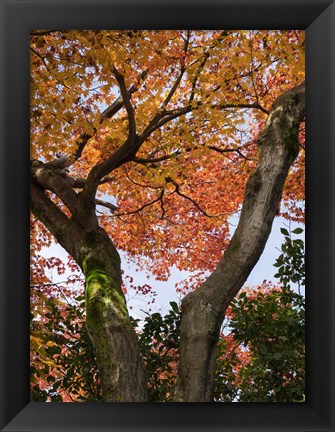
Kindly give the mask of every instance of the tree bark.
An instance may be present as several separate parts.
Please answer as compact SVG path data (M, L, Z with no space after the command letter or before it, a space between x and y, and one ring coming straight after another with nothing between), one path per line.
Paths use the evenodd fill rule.
M120 257L111 240L103 229L99 227L96 218L88 211L87 218L82 204L74 194L70 198L75 202L76 208L72 210L75 217L69 218L53 203L45 193L40 183L53 183L61 195L59 188L62 182L57 180L55 172L51 172L40 165L32 169L31 184L31 208L36 217L44 224L64 248L76 261L82 270L85 277L85 296L87 329L95 351L101 380L104 402L142 402L147 400L146 381L136 334L131 324L127 309L125 298L121 286L121 276ZM72 203L68 200L69 207L73 207Z
M104 402L142 402L147 400L146 383L137 337L131 324L127 309L125 298L121 286L121 271L119 254L103 229L99 228L96 233L91 233L80 251L79 261L86 280L86 288L85 297L87 320L87 327L90 338L94 346L101 379Z
M274 104L270 112L263 130L258 139L259 157L257 166L247 183L239 224L230 243L216 269L204 283L195 291L187 295L182 301L182 310L180 356L177 385L175 395L175 402L209 402L213 400L214 380L216 364L216 348L225 311L242 286L261 255L271 231L272 223L280 205L281 195L289 169L299 153L298 130L305 113L305 85L303 83L281 95Z

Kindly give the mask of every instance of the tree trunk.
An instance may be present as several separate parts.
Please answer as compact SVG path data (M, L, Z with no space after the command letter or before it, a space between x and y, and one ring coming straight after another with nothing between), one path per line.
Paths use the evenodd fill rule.
M282 191L289 169L299 152L298 132L299 124L304 119L305 105L305 87L303 83L280 96L274 104L268 117L265 127L258 139L259 159L257 166L247 183L239 224L231 241L216 269L204 283L194 292L186 296L182 302L181 340L180 345L180 359L175 401L182 402L209 402L213 400L214 380L216 364L216 348L225 311L242 286L261 255L271 230L273 220L279 208Z
M121 286L121 271L119 255L105 231L99 227L95 215L90 209L84 209L78 198L68 197L68 203L72 204L70 200L76 200L76 217L68 218L49 198L44 192L41 182L46 183L49 187L60 188L61 180L57 181L54 173L40 165L32 168L31 184L31 209L36 216L48 229L65 249L76 261L84 273L86 285L85 296L87 323L87 329L94 347L101 379L104 402L141 402L147 400L146 382L136 333L132 327L128 313L125 299Z
M127 309L124 295L121 288L121 272L119 255L105 232L101 228L98 232L90 235L89 241L81 248L79 260L86 280L86 287L85 298L87 318L87 327L90 338L94 346L102 384L103 397L105 402L142 402L147 400L146 384L137 337L131 324Z

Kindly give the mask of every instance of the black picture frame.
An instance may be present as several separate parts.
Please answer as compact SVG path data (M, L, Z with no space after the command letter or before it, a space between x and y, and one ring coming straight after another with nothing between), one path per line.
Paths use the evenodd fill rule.
M305 431L326 432L335 431L334 411L335 401L334 260L334 117L334 52L335 6L333 1L239 0L185 0L61 1L1 0L1 192L1 379L0 383L1 411L1 431L130 431ZM306 362L307 384L305 403L266 403L180 404L38 403L30 402L29 385L29 170L29 29L55 29L53 28L174 29L188 28L193 29L306 29L307 41L307 133L307 290L307 357Z

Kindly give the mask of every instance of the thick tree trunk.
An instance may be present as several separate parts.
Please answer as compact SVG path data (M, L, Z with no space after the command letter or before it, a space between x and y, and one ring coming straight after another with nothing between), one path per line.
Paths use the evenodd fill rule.
M76 218L67 218L63 212L48 198L40 184L41 180L49 185L59 189L61 179L58 184L55 174L40 166L32 169L31 188L31 209L36 216L49 230L80 266L85 276L86 286L85 292L87 323L87 328L94 347L101 379L104 402L141 402L147 400L146 381L136 334L132 327L128 313L125 299L121 286L121 278L120 257L112 242L104 230L98 226L95 215L87 209L87 218L79 199L69 196L68 204L73 199L77 200Z
M278 97L273 106L264 128L258 140L259 150L259 160L255 170L248 180L239 223L231 242L217 268L200 288L183 298L182 309L180 359L175 401L182 402L209 402L213 400L214 378L216 363L216 347L225 311L242 286L261 255L271 230L272 222L279 208L282 191L289 169L299 152L298 127L304 117L305 107L305 90L304 83Z
M146 383L136 334L131 324L127 310L125 298L121 288L121 272L119 255L104 231L102 229L90 236L89 242L81 247L79 261L86 278L86 291L85 295L87 319L87 328L92 342L94 346L101 379L104 402L142 402L147 400Z

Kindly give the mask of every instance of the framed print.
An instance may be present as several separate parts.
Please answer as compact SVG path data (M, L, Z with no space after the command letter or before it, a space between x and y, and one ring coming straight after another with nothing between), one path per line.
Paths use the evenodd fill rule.
M335 376L334 351L334 156L334 50L335 6L333 1L246 1L165 0L95 1L31 1L1 0L1 45L1 350L1 431L9 431L253 431L257 430L335 432L334 401ZM217 293L215 283L239 284L221 277L231 256L244 257L248 269L260 256L251 251L258 240L261 252L267 240L244 228L253 217L266 174L271 182L273 200L264 219L272 222L258 231L269 231L281 198L285 179L280 170L289 168L295 151L291 142L298 143L298 126L306 119L306 209L307 312L306 327L306 388L289 398L248 401L248 388L243 388L244 400L234 393L227 403L211 403L212 380L195 374L204 365L210 370L215 351L210 341L219 329L212 316L220 317L230 302L215 309L213 300L203 289L197 304L195 294L183 303L181 337L212 349L204 359L185 344L175 398L169 386L175 364L173 355L164 373L151 373L165 388L163 396L152 383L148 400L139 350L132 349L135 335L128 313L124 311L119 258L104 236L109 229L118 229L110 217L119 216L122 225L126 218L140 213L139 226L151 224L150 214L146 220L141 211L155 205L159 220L151 231L161 248L154 256L158 263L167 263L171 250L183 256L179 243L178 218L167 207L183 212L193 215L190 239L198 236L199 254L203 235L194 215L200 213L209 218L221 210L194 193L184 174L198 163L196 157L191 160L187 152L202 151L192 145L195 137L201 144L207 125L230 128L230 116L211 115L206 110L209 103L211 109L255 109L273 120L261 123L265 130L256 138L265 161L270 147L274 153L281 138L281 125L286 121L293 133L284 135L290 155L284 156L280 149L271 169L257 170L262 161L253 164L253 142L247 147L242 129L240 147L221 147L218 142L207 142L202 146L215 151L218 158L230 152L243 161L244 172L251 176L246 184L240 179L230 183L230 191L239 205L243 202L244 227L239 223L220 268L221 278L208 283L207 292ZM73 328L74 334L80 332L78 311L63 293L65 309L60 312L52 305L52 294L45 291L33 314L29 287L30 251L29 232L36 222L41 221L73 257L86 278L86 297L79 293L77 299L86 302L88 338L93 344L100 377L94 368L85 368L90 352L75 347L72 353L78 367L93 378L90 385L76 383L60 397L56 389L64 389L65 379L60 380L52 355L62 353L52 337L52 330L62 329L62 321ZM241 74L242 81L226 89L235 94L223 102L216 97L221 64L215 58L216 41L224 37L235 52L224 60L232 66L232 76L247 62L243 43L269 49L274 59L264 76L270 84L285 79L276 69L276 52L289 56L292 41L299 41L299 31L306 31L306 81L300 84L299 55L292 54L295 63L295 86L289 92L275 94L270 104L264 105L257 91L262 85L254 76L266 60L250 56L252 67L250 74ZM122 166L124 162L135 162L139 168L130 173L125 169L122 180L127 184L128 202L106 200L107 192L113 197L121 191L114 177L114 189L108 189L112 170ZM159 135L161 128L179 128L178 117L193 112L195 121L183 135L184 154L176 143ZM92 37L97 51L109 41L119 48L107 56L100 55L99 62L107 68L97 80L91 71L99 66L88 46ZM147 237L133 221L117 241L130 244L134 231L140 240L134 245L145 257ZM171 331L166 340L158 332L149 334L157 352L172 353L175 346ZM29 335L37 351L47 357L43 344L52 352L37 374L37 364L30 362ZM171 84L169 89L153 74L146 82L150 62L160 64ZM43 44L39 38L42 34L50 34L51 57L61 62L55 66L42 56ZM63 140L76 141L69 157L66 152L70 147L56 149L49 138L58 134ZM288 43L279 46L265 34L292 30ZM164 219L176 227L176 242L164 240ZM256 101L246 98L236 103L246 81L256 93ZM135 201L132 186L141 186L139 178L147 182L142 202ZM179 313L177 303L171 303L172 310L164 325L172 328ZM159 169L158 163L178 159L181 153L184 165ZM215 60L208 62L206 81L198 79L209 57L209 48ZM90 158L97 161L90 172L85 164L90 139ZM120 354L110 370L106 365L113 349ZM48 318L32 327L45 312L41 303L51 306ZM187 100L187 109L171 102L176 95ZM157 148L140 148L149 138L159 143ZM245 275L239 263L234 269L238 282ZM112 330L123 337L111 343L107 336ZM128 84L119 71L123 66L132 77ZM199 163L196 181L202 183L204 169ZM217 178L224 171L214 173L216 158L211 155L212 175ZM113 134L117 130L125 144L118 147ZM151 92L136 93L142 85L155 87ZM36 219L29 222L29 196ZM52 101L58 104L55 112L44 113ZM64 76L64 58L74 73ZM108 330L100 317L108 314L111 326ZM50 336L40 340L41 322ZM210 223L206 229L209 238L217 228ZM204 344L200 336L205 325L209 327ZM44 391L45 375L54 392ZM55 83L40 71L40 67L55 77ZM64 273L58 258L52 258L60 273ZM165 273L157 265L154 269L164 281ZM85 53L88 64L82 69L80 58ZM202 57L197 57L199 49L209 42ZM235 29L241 29L241 40L234 39ZM168 43L173 38L179 41L180 49ZM166 60L161 54L161 46L168 47ZM81 158L85 161L72 171L72 165ZM31 66L30 51L35 62L38 75ZM95 123L89 115L102 112ZM278 275L285 286L285 274L279 270ZM105 90L114 93L98 100ZM143 332L155 325L148 320ZM114 128L100 125L112 120ZM30 365L33 369L34 383L30 382ZM81 39L75 35L86 31L88 35ZM99 225L94 207L99 205ZM238 208L228 201L233 214ZM240 197L241 183L247 192ZM164 95L157 106L157 93ZM74 116L68 107L78 107ZM85 127L77 129L78 118ZM29 49L29 35L35 38ZM146 41L139 50L138 40ZM64 33L74 30L66 40ZM254 124L256 116L246 120ZM125 379L117 381L120 372ZM146 401L171 402L155 404ZM43 233L36 241L43 242Z

